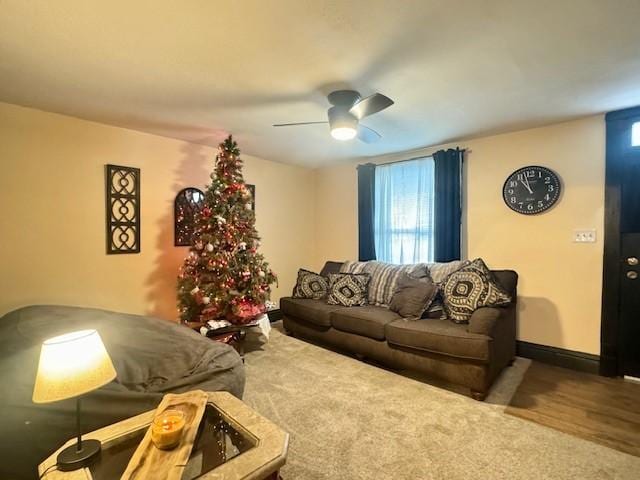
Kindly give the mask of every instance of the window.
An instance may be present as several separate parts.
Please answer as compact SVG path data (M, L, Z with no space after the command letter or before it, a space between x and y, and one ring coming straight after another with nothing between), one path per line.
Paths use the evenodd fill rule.
M413 160L377 166L375 172L374 227L374 237L377 260L391 263L402 264L434 261L434 162L432 156Z
M640 122L636 122L632 124L631 135L631 144L633 147L640 146Z

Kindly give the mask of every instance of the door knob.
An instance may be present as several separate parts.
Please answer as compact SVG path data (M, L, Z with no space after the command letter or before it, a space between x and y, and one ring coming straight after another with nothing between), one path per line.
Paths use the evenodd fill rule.
M634 271L627 271L626 274L627 278L634 280L638 278L638 273Z
M639 261L637 257L635 257L631 256L633 257L628 257L626 260L629 266L637 266L639 263Z

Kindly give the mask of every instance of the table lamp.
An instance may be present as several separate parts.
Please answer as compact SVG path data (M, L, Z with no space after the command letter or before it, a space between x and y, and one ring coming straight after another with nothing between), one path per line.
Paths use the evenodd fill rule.
M116 372L99 334L96 330L82 330L51 338L43 342L39 362L32 399L34 403L47 403L76 397L76 411L77 443L62 450L57 457L57 468L62 471L69 471L84 467L97 457L101 449L101 441L92 439L82 441L80 413L80 396L101 387L116 378Z

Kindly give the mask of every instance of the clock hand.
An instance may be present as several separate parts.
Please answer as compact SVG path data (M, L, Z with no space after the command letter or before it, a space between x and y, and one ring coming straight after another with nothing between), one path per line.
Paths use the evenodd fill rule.
M531 194L533 194L533 191L531 190L530 185L527 178L526 182L526 184L524 180L521 180L521 182L529 192Z

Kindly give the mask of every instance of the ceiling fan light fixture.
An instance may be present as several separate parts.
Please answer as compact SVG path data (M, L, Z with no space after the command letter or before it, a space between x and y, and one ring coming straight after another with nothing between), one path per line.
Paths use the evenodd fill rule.
M358 92L351 90L340 90L329 93L328 99L332 106L327 110L328 122L317 121L280 124L274 124L275 127L295 126L328 123L331 136L335 139L341 141L347 141L355 138L367 144L372 143L380 139L381 135L372 129L358 123L361 119L377 113L393 105L393 100L377 92L363 99Z
M333 138L342 141L351 140L356 136L357 132L358 120L345 109L334 106L335 107L330 108L328 112L330 127L330 131Z
M331 134L333 138L342 141L351 140L356 136L357 132L355 128L348 126L344 127L336 127L331 129Z

